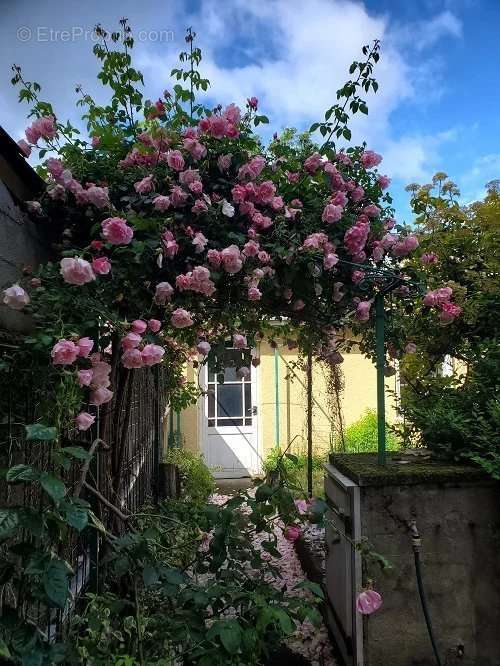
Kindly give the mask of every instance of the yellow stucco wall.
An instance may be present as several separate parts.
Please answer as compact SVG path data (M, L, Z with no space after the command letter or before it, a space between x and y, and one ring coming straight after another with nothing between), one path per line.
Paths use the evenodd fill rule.
M306 406L306 376L303 369L293 366L298 360L297 351L290 351L287 346L278 348L279 402L279 418L280 446L285 447L293 440L290 450L296 453L305 452L307 439ZM340 367L343 375L344 389L340 396L344 428L355 421L368 409L376 409L376 367L355 348L351 352L344 354L344 361ZM257 391L259 435L260 452L262 457L276 445L276 429L275 350L265 341L259 345L260 364L257 375L258 386ZM328 450L335 439L338 423L332 421L327 389L327 370L321 363L315 362L313 368L313 425L314 445L316 450ZM181 428L183 447L195 451L202 447L199 434L201 404L188 407L181 415ZM395 419L394 399L392 395L396 387L396 381L394 377L386 379L387 419L391 421ZM188 367L186 373L187 381L197 381L198 368Z

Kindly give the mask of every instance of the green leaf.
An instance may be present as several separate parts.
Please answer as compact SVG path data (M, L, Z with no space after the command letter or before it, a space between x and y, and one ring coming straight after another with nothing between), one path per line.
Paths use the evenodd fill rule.
M58 477L51 473L43 472L40 476L40 482L43 488L52 498L56 503L65 497L67 491L66 487L62 480Z
M11 658L11 654L5 642L0 637L0 658L6 659L10 659Z
M57 559L53 559L49 564L42 578L45 593L51 604L63 610L69 597L69 585L68 578L70 571L69 565L63 560Z
M22 660L22 666L42 666L44 659L44 654L41 648L36 647L27 654L23 655Z
M346 127L345 126L342 133L345 139L349 141L350 140L352 135L350 130Z
M145 586L147 587L155 585L159 582L159 577L158 570L153 566L148 564L144 566L143 573L143 581Z
M297 456L293 454L289 453L286 453L285 456L288 459L296 465L299 463L299 460Z
M7 471L6 476L6 481L10 483L16 483L28 481L33 481L39 479L39 472L29 465L20 464L12 467Z
M255 494L255 498L257 502L263 502L269 499L273 495L274 491L269 485L265 484L261 484L257 489Z
M242 634L240 624L235 620L228 620L220 623L218 627L218 633L223 646L229 654L234 655L239 648L241 643Z
M69 525L74 528L80 533L88 524L89 518L89 513L88 508L70 500L64 506L65 517Z
M317 583L308 580L304 580L295 586L294 589L307 589L311 591L315 596L321 599L325 598L323 590L321 586Z
M54 441L57 437L57 431L55 427L51 427L40 424L25 425L26 433L26 439L31 440Z
M103 534L106 534L106 529L104 525L96 515L91 511L89 511L88 514L91 523L97 530Z
M92 457L87 450L82 447L78 446L70 446L68 447L64 447L60 449L60 452L65 455L81 460L90 460Z
M276 608L273 610L273 614L279 623L280 627L284 634L289 635L293 633L295 629L295 626L292 620L286 611L281 608Z

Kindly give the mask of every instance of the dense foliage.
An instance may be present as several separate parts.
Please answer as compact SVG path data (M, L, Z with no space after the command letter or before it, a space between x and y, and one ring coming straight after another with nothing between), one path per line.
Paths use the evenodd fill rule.
M432 184L424 187L410 186L413 208L417 216L420 246L419 256L408 260L426 272L429 281L441 281L456 294L463 306L463 314L454 326L435 327L422 313L410 318L405 310L397 309L390 324L391 352L397 358L404 350L401 339L412 346L402 365L403 409L407 429L405 436L421 441L438 455L457 460L473 459L498 478L500 474L500 444L498 435L500 422L500 331L499 327L500 277L500 258L498 252L500 237L500 195L496 183L490 183L485 199L464 207L459 204L457 187L442 173L437 173Z

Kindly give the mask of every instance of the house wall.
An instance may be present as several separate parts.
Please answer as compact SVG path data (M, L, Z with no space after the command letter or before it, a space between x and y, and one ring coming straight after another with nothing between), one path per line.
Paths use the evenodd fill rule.
M300 361L296 350L289 350L287 346L278 348L279 443L283 449L291 442L290 452L305 453L307 445L307 420L306 373L295 365ZM376 409L376 370L374 364L355 348L349 353L344 354L344 362L340 367L343 374L345 387L341 395L341 404L344 427L358 420L367 409ZM261 454L264 458L276 444L276 396L275 373L275 351L268 342L262 342L259 347L260 364L258 368L258 380L259 440ZM332 421L327 388L328 375L325 366L315 361L313 368L313 439L316 452L329 450L331 442L335 440L338 424ZM184 448L194 451L198 450L200 438L201 408L201 404L188 407L181 415L181 431ZM396 417L394 400L391 394L395 389L396 381L394 377L386 379L387 419L394 421ZM197 370L190 366L186 371L186 380L197 382Z

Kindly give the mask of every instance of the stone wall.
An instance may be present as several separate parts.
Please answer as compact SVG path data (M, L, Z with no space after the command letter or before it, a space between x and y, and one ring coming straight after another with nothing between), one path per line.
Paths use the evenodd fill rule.
M39 232L35 224L21 210L5 183L0 179L0 290L19 280L22 274L23 266L28 265L36 266L48 259L49 255L48 243ZM8 330L14 332L24 332L30 328L30 318L22 313L14 311L4 305L1 297L0 302L0 330Z
M500 664L500 511L499 486L487 481L480 483L399 485L361 488L361 530L377 550L394 564L393 574L375 573L375 588L383 594L384 604L380 611L365 619L364 625L365 665L370 666L435 666L417 589L413 554L406 521L414 517L423 541L421 555L425 588L442 664L470 666L496 666Z

